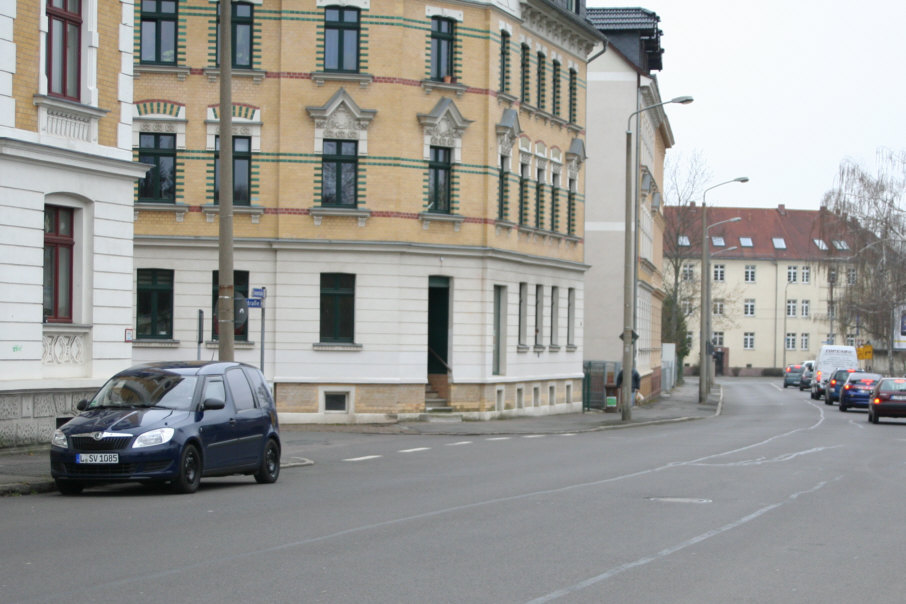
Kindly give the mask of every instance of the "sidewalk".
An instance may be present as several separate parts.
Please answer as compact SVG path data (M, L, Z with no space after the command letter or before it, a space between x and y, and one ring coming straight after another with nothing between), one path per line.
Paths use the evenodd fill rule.
M311 424L282 426L281 431L307 430L312 431L379 432L400 434L457 435L552 434L586 432L624 428L641 425L702 419L720 414L723 396L720 384L713 388L705 405L698 404L698 378L687 377L684 383L650 402L632 408L631 421L624 423L619 412L608 412L593 410L586 412L499 419L487 421L441 421L403 422L387 425L321 425ZM48 446L40 446L0 450L0 496L52 491L55 487L50 476ZM304 451L295 451L286 445L282 455L284 460L304 455Z

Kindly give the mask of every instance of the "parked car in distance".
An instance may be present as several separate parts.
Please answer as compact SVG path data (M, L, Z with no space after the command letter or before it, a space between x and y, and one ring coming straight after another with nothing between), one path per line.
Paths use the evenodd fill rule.
M807 367L804 367L800 377L799 390L801 391L810 389L812 379L814 375L814 370Z
M861 369L855 368L841 368L832 372L826 386L825 397L825 404L829 405L839 400L841 388L848 378L850 374L857 373L864 373Z
M832 345L822 345L815 360L815 374L810 385L812 399L816 400L825 395L826 385L834 369L841 368L859 367L856 349L852 346Z
M786 388L789 386L799 386L803 369L803 365L799 364L791 364L786 366L783 378L783 387Z
M880 417L906 417L906 377L882 378L875 386L871 394L868 410L868 421L877 424Z
M259 483L274 483L279 476L281 448L277 415L273 398L262 373L256 367L234 362L192 362L143 363L117 373L101 387L91 400L81 400L77 406L80 413L53 433L50 452L51 472L60 493L69 495L80 493L84 487L101 483L135 481L150 483L169 483L175 492L188 493L196 491L202 477L235 474L252 474Z
M867 408L869 403L870 396L874 387L882 377L880 374L864 372L854 372L849 374L840 391L839 400L839 411L844 412L851 408Z

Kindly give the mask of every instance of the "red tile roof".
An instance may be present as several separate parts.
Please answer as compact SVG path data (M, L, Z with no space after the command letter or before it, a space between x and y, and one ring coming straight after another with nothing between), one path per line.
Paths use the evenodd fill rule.
M716 225L708 230L710 254L736 245L737 249L721 253L719 257L730 259L789 259L817 261L835 257L844 258L852 255L861 245L856 237L859 232L858 225L844 219L824 209L816 210L790 210L781 205L776 208L744 208L708 207L706 218L708 225ZM688 256L700 256L702 206L693 204L687 207L665 206L665 217L668 226L665 230L665 237L686 235L691 243L688 248L678 248L681 254L688 249ZM679 220L680 212L689 212L683 219L683 223L690 226L690 233L677 233L676 227L670 227ZM725 246L715 246L713 241L714 236L723 236ZM785 249L778 249L774 244L774 238L781 238L785 244ZM665 256L670 250L677 249L674 242L665 242ZM739 239L748 237L752 240L752 247L744 247ZM740 221L716 224L739 216ZM816 239L823 242L825 250L815 243Z

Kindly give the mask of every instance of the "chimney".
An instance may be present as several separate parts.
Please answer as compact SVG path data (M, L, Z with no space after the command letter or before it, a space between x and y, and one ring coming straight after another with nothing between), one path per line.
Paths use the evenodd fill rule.
M784 215L786 214L785 208L785 204L779 204L778 206L778 210L779 214L783 216Z
M693 201L690 201L689 206L690 208L694 208L696 207L696 203L693 199Z

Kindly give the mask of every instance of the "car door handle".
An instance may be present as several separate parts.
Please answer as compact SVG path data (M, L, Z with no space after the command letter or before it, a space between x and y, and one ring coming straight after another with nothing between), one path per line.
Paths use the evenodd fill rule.
M231 426L235 426L237 424L237 420L235 418L231 418L229 421L229 422Z

